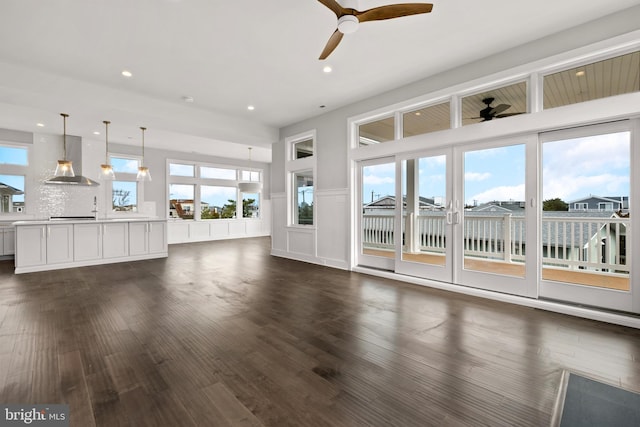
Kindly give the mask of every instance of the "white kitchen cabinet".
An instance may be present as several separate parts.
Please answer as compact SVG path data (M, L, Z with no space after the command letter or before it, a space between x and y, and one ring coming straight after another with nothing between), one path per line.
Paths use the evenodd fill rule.
M167 252L167 225L166 221L150 221L148 231L148 253L158 253Z
M15 255L15 230L12 228L5 228L3 235L3 255Z
M47 225L34 225L32 226L26 226L16 227L16 250L15 263L16 269L21 268L45 265L47 260L47 250L46 237Z
M93 260L102 258L103 247L102 242L102 223L87 222L85 223L78 223L73 225L73 246L74 260L77 261Z
M46 248L46 264L66 263L74 261L73 238L73 224L53 224L51 225L47 225Z
M15 232L13 227L6 226L0 226L0 257L5 256L12 256L15 252Z
M64 222L42 221L43 222L20 221L15 223L16 242L15 269L16 274L128 261L166 257L168 256L166 220L142 220L135 219L126 221L115 220L77 221Z
M129 223L123 222L103 223L103 258L114 258L125 257L129 255Z
M131 256L167 252L166 226L166 221L151 221L147 222L130 223L129 234L129 253Z
M129 223L129 253L131 256L147 254L149 252L148 247L148 241L147 232L149 224L148 222L138 222L134 223Z

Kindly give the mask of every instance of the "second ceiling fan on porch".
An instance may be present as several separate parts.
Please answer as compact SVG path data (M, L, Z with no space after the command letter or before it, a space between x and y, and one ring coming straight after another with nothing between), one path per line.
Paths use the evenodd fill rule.
M362 11L357 10L354 8L346 8L341 5L335 0L317 0L336 14L337 18L337 28L331 36L319 58L321 60L326 59L338 45L342 39L344 34L352 33L356 31L359 23L389 19L418 14L428 13L432 11L433 5L429 3L415 3L395 4L382 6Z

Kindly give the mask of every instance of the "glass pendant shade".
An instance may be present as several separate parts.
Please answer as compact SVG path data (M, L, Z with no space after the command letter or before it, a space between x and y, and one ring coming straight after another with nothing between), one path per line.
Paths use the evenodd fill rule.
M137 180L140 181L152 181L152 179L148 167L142 166L141 165L138 169Z
M112 167L109 163L108 152L108 126L110 123L110 121L102 121L105 125L105 164L100 165L101 170L100 171L100 179L107 181L108 180L115 180L115 174Z
M101 169L100 178L103 180L114 180L115 178L115 174L111 165L109 164L101 164Z
M144 135L146 128L144 127L139 127L142 131L142 158L141 165L138 169L137 180L140 181L152 181L150 173L149 168L144 166Z
M57 161L57 165L54 176L58 177L62 176L67 177L74 177L75 175L72 164L72 162L68 160L59 160Z
M69 115L65 113L60 114L63 118L63 150L64 148L63 156L63 160L58 160L57 165L54 176L59 177L74 177L75 175L72 165L72 162L66 159L66 119Z

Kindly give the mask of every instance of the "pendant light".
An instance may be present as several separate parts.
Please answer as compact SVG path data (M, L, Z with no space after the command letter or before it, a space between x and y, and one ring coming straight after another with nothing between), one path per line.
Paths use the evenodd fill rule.
M241 182L237 184L240 191L240 192L245 193L256 193L260 192L261 188L261 182ZM251 152L252 148L250 147L248 148L249 152L249 167L253 166L252 165L251 158Z
M148 168L144 166L144 133L146 129L145 127L139 127L142 131L142 158L140 167L138 169L137 180L140 181L152 181L151 176Z
M108 126L111 122L106 120L102 122L105 124L105 140L106 144L105 153L105 163L101 165L101 172L100 176L102 180L115 180L115 175L113 169L109 162L108 153L109 153L108 146Z
M58 160L57 165L54 176L59 177L74 177L75 175L73 169L72 162L66 158L66 118L70 115L63 113L59 114L63 117L63 145L64 149L63 156L63 160Z

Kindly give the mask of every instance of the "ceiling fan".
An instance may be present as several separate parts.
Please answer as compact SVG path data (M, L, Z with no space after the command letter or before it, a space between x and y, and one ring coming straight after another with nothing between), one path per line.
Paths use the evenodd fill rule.
M382 6L362 11L359 11L353 8L346 8L342 6L335 0L317 0L335 13L338 19L337 24L337 28L331 36L319 58L321 60L326 59L338 45L345 34L354 33L357 29L359 23L396 18L410 15L427 13L431 12L433 5L429 3L415 3L395 4Z
M483 119L480 121L489 121L495 118L502 118L522 114L524 114L520 112L504 113L503 112L512 107L508 104L500 104L494 107L491 106L491 105L495 99L492 97L488 97L481 100L487 106L479 112L479 117L473 117L470 119Z

